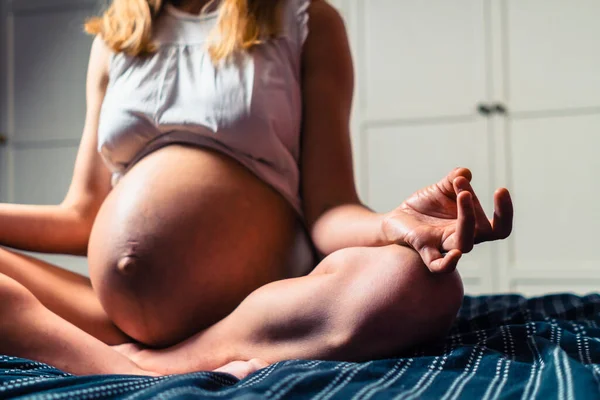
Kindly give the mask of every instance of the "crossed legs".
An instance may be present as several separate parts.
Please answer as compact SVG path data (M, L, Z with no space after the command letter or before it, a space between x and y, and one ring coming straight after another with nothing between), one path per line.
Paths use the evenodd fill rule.
M28 358L48 363L75 374L115 373L143 374L147 371L164 374L216 369L232 362L257 358L271 363L287 359L322 359L356 361L394 356L415 345L439 338L446 334L456 315L463 296L462 284L458 273L443 275L431 274L414 251L400 246L389 246L377 248L348 248L329 255L309 276L274 282L259 288L250 295L226 318L176 346L160 350L145 349L128 353L126 357L104 343L117 344L127 341L93 304L79 311L76 307L61 309L40 294L34 294L35 289L10 272L6 262L16 262L14 253L0 253L0 338L0 353ZM94 323L103 325L96 331L87 320L85 315L94 317ZM34 262L25 258L17 258L25 269L26 261ZM53 277L66 286L65 279L58 279L54 273ZM72 303L78 303L78 298L71 298Z

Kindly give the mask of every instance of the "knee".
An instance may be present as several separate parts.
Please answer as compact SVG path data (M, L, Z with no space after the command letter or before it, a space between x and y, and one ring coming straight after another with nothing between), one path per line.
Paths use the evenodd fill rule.
M351 328L344 342L357 344L374 343L373 352L386 357L391 352L403 351L410 347L442 338L447 334L455 319L463 299L463 287L460 275L456 271L450 274L432 274L424 264L419 254L409 248L398 246L390 246L367 250L368 257L362 259L353 276L346 286L355 288L348 296L352 312L345 320L352 323L345 326Z
M451 274L435 276L427 281L422 282L423 291L428 293L426 298L416 297L423 300L423 306L420 311L423 315L419 323L425 333L421 339L421 342L440 340L446 336L450 330L456 318L463 301L464 291L462 280L458 272L454 270Z
M35 304L36 300L32 293L23 286L14 280L0 273L0 316L5 316L9 312L13 312L16 310L22 309L30 305Z
M445 336L455 320L462 303L464 295L463 283L458 271L447 274L433 274L426 266L418 253L411 249L393 245L387 252L385 262L397 266L398 274L395 278L399 291L402 295L398 300L409 305L407 309L403 306L403 314L407 315L407 321L412 321L416 331L420 332L416 339L420 341L426 341L435 340Z

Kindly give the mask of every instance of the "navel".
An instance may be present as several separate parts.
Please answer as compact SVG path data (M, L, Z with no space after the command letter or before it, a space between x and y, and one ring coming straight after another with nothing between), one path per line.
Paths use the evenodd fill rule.
M119 259L119 260L117 264L117 269L119 273L126 276L130 276L134 273L137 268L137 266L138 262L136 258L130 256L126 256Z

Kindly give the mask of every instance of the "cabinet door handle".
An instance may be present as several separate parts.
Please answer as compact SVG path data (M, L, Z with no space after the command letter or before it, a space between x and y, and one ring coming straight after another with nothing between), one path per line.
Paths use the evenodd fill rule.
M489 105L485 104L479 104L477 108L478 112L482 115L487 117L488 116L494 111L493 107Z
M488 104L482 103L478 105L477 109L480 114L486 117L490 116L491 114L495 114L504 115L508 114L508 110L504 104L500 103Z
M505 105L501 103L495 103L493 107L494 112L501 115L505 115L509 112L508 111Z

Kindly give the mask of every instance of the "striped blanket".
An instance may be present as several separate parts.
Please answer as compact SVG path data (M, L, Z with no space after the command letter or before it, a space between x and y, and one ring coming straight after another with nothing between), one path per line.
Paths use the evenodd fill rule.
M313 361L289 361L278 363L256 373L240 382L228 375L200 372L186 375L155 378L120 376L75 377L43 364L21 359L0 356L0 398L27 397L43 399L96 399L115 398L138 399L208 398L279 399L419 399L423 398L448 400L463 399L600 399L600 294L581 297L566 294L529 299L517 296L466 297L456 324L446 341L436 346L414 350L410 357L357 363Z

